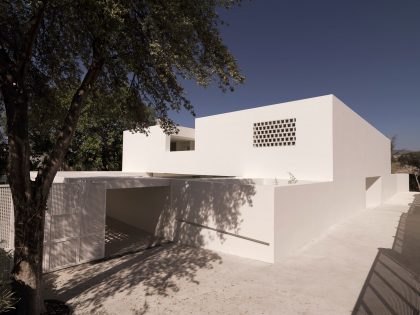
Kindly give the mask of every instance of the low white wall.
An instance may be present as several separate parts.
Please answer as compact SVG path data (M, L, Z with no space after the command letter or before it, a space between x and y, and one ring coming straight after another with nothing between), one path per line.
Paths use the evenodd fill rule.
M55 183L52 185L47 205L47 210L45 216L44 241L43 271L47 272L98 259L103 258L104 252L105 230L105 185L97 183L79 182L70 184ZM1 211L8 212L7 215L8 220L7 224L2 223L0 227L1 232L6 231L13 233L13 204L10 197L10 189L7 187L1 187L0 198ZM8 241L8 249L13 249L14 246L13 241L14 234L10 234Z
M384 202L391 198L395 193L402 192L408 192L409 190L409 175L407 174L387 174L389 175L382 176L382 202Z
M390 198L397 192L399 192L398 189L398 177L393 174L389 174L381 177L382 179L382 202L384 202Z
M86 262L102 258L104 254L105 232L105 186L99 183L83 182L68 184L53 184L51 189L45 221L44 250L44 258L43 267L45 272L51 271Z
M332 182L316 183L304 185L292 185L276 187L275 192L275 260L278 261L294 252L323 233L331 226L366 208L366 198L369 193L366 189L366 177L359 178L353 177L348 180L337 180ZM391 174L377 179L374 195L376 206L387 200L396 193L408 191L408 176L404 174Z
M275 186L276 180L269 181L246 179L193 179L189 180L149 178L107 179L92 178L88 180L73 179L70 183L53 185L47 210L45 231L44 270L50 271L104 257L105 225L105 202L108 202L108 214L124 222L181 243L202 247L244 257L270 262L281 260L323 233L332 225L365 208L366 204L366 177L352 177L351 178L319 183L305 183L301 181L296 185ZM381 177L383 201L397 192L408 191L408 174L393 174ZM10 195L3 192L0 204L11 207ZM107 201L105 193L108 189Z
M382 202L383 198L382 193L383 192L382 177L378 176L379 177L367 177L366 180L366 208L373 208L379 206Z
M334 190L334 186L332 182L304 185L293 185L275 188L275 195L275 261L279 261L324 232L330 226L338 220L340 216L340 209L335 209ZM343 204L348 201L343 200Z
M242 181L221 182L196 180L171 180L171 192L172 200L171 207L160 217L161 234L180 243L202 247L244 257L270 262L274 262L274 188L270 186L263 186L246 184Z
M397 187L396 191L399 192L408 192L409 190L409 174L394 174L392 175L396 177Z

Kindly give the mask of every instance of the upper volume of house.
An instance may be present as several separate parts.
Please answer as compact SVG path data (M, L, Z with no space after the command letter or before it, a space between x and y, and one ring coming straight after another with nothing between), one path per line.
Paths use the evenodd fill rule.
M331 181L347 175L373 176L390 173L390 143L388 139L333 95L318 97L220 114L196 119L195 129L179 127L179 134L167 136L158 125L151 127L149 135L138 133L124 132L123 160L123 172L143 172L266 178L289 178L290 174L301 180L320 181Z

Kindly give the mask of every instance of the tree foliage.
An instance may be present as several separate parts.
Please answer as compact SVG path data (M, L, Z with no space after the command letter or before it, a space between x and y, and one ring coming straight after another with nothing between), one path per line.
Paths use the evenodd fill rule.
M122 163L122 151L123 131L132 128L131 119L125 117L120 104L124 102L127 97L127 90L123 91L112 91L112 96L95 90L95 96L87 100L71 145L61 168L64 170L102 170L114 171L121 170ZM62 123L62 113L71 99L71 94L67 93L59 99L57 104L58 110L54 112L46 110L42 107L34 109L30 114L30 130L31 162L33 170L36 170L39 165L48 152L53 148L55 139L56 132ZM151 125L157 123L154 119L153 112L149 112L145 117L143 123L146 125ZM40 120L44 123L39 124Z
M185 108L192 113L192 106L184 95L182 86L178 82L178 78L196 79L199 84L208 85L214 78L222 89L232 88L232 81L242 81L235 61L221 41L218 26L220 21L215 10L216 5L230 7L237 1L110 1L106 0L84 1L64 0L47 2L39 1L11 1L7 0L2 2L0 9L0 23L3 53L13 57L19 48L14 43L24 41L24 34L16 30L22 30L22 22L29 21L38 10L43 10L43 15L32 50L31 61L27 67L26 85L31 101L31 107L44 107L52 111L61 110L55 106L62 97L62 92L76 90L91 64L93 56L101 62L101 70L96 83L97 88L112 97L115 90L129 90L124 101L119 104L124 115L132 124L132 129L143 130L144 108L153 108L156 116L161 122L166 131L173 131L173 125L168 115L168 110L178 110Z
M222 22L217 10L232 8L239 0L57 0L1 0L0 7L0 111L6 112L8 153L7 174L11 189L15 208L15 249L13 275L17 291L23 296L24 308L31 314L38 314L41 310L42 261L44 216L47 198L56 173L62 166L74 137L75 145L69 156L82 154L93 165L102 164L85 153L102 141L112 148L111 131L120 127L143 132L157 118L166 134L176 131L175 123L170 119L169 112L184 109L195 114L178 79L193 79L204 86L214 82L223 90L232 90L235 84L243 81L235 60L221 40L219 29ZM99 135L87 144L82 134L75 132L80 120L81 125ZM35 181L31 181L29 172L33 163L38 167Z

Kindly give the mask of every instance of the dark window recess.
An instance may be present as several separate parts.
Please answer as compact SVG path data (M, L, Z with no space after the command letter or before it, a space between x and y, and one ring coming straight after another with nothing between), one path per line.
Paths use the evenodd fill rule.
M170 151L190 151L195 150L195 140L171 139L170 146Z

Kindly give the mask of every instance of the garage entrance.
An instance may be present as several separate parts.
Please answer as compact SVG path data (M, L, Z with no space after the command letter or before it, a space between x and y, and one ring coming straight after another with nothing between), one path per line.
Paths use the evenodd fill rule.
M161 214L170 204L170 187L157 187L124 188L112 189L107 189L106 198L106 221L105 244L105 257L111 257L142 250L155 246L163 241L156 236L159 219Z
M380 205L382 201L382 181L380 176L375 176L377 177L367 177L366 180L366 208L372 208L376 207Z

